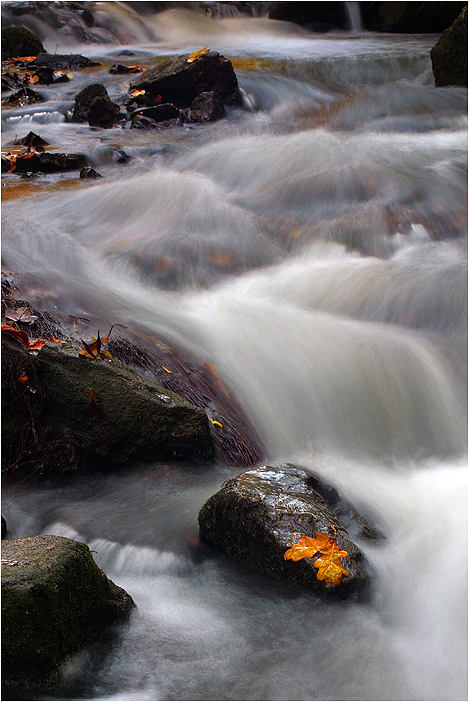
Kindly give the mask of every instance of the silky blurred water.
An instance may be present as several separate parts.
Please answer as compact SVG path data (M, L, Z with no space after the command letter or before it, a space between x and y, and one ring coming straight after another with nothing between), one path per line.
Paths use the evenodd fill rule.
M88 542L98 564L135 599L138 609L106 655L96 646L82 653L66 668L60 688L44 699L187 700L466 700L467 694L467 90L433 87L429 54L436 37L341 33L318 36L262 17L229 16L222 19L178 8L143 19L123 3L98 3L92 8L109 14L109 28L121 42L77 45L72 35L62 46L108 62L92 78L106 83L113 99L125 94L130 78L106 73L122 47L134 49L138 60L195 49L207 44L232 58L245 96L245 110L233 109L222 122L157 132L98 130L66 121L75 93L91 79L86 72L52 92L44 107L2 111L3 143L32 129L64 150L83 151L105 177L98 183L73 182L62 192L49 175L45 192L32 183L16 193L12 174L5 179L2 215L2 262L31 300L60 317L72 315L126 325L143 341L156 335L212 367L239 402L267 449L266 463L293 462L322 475L378 526L386 540L360 544L377 573L370 604L326 604L221 557L201 558L197 546L197 515L205 500L238 470L224 467L136 466L132 473L79 478L61 486L4 485L2 507L11 539L39 533L60 534ZM133 158L125 167L117 162L122 149ZM45 44L56 46L57 35L51 32Z

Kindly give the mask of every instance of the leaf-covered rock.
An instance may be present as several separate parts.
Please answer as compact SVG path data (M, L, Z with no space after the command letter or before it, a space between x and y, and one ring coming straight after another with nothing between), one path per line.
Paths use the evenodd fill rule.
M326 597L345 599L351 596L362 598L368 594L370 581L370 569L361 550L351 540L347 532L322 497L308 483L308 473L288 465L275 469L268 466L247 471L224 484L219 492L212 496L201 509L199 516L200 535L203 540L234 558L251 565L270 575L291 579L301 586ZM316 566L313 552L300 559L286 559L284 554L305 537L314 537L319 532L326 535L331 532L336 533L335 541L337 548L336 558ZM336 584L330 584L331 568L343 571ZM349 554L341 560L339 554L344 552ZM318 567L321 574L325 579L318 579Z
M127 618L135 606L130 595L107 578L94 561L88 546L63 537L51 536L38 536L30 538L2 541L2 683L7 689L9 699L26 699L27 692L55 682L66 659L97 638L108 627ZM22 697L11 697L16 690Z

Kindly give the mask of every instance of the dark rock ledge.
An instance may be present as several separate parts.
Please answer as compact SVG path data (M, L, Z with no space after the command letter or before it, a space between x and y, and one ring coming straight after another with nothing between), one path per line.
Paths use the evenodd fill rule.
M214 452L206 414L177 395L139 376L119 363L100 359L92 360L78 356L80 345L73 342L61 344L48 343L35 357L7 335L2 335L2 452L3 470L7 472L53 473L58 474L78 469L97 468L110 470L137 461L164 460L213 460ZM18 379L25 376L28 380L20 385Z
M70 656L97 639L111 626L128 618L135 605L130 595L110 581L94 561L88 546L63 537L51 536L38 536L2 542L2 699L34 699L29 695L54 685L58 680L61 668Z
M327 598L338 599L364 599L370 594L371 569L362 552L351 539L337 515L322 496L312 486L309 473L288 464L277 468L267 466L247 471L226 482L218 493L211 497L202 508L199 515L200 538L215 548L225 551L229 556L255 567L269 575L289 579L306 589ZM349 574L338 586L328 585L316 578L317 571L313 565L316 558L306 558L297 562L284 559L284 553L303 536L315 536L317 531L332 535L334 528L337 533L336 540L339 546L349 554L342 562ZM362 538L375 538L376 534L360 517L357 523L358 533ZM339 511L344 511L345 505L332 494ZM346 509L348 515L354 522L353 510ZM313 477L314 484L318 487L319 481ZM325 494L332 488L324 486Z

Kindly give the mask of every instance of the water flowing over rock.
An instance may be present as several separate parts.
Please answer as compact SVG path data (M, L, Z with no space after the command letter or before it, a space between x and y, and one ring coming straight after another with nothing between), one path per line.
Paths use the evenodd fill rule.
M436 87L451 85L468 86L468 53L467 49L468 41L467 16L467 7L465 7L459 16L454 22L451 27L446 30L439 39L436 45L431 49L431 56L432 66Z
M219 491L206 502L199 514L200 537L214 547L224 550L232 557L249 564L269 574L290 579L307 589L326 597L345 599L353 595L360 597L365 596L370 582L370 571L362 552L351 540L335 514L321 495L310 486L308 473L288 465L276 469L269 466L247 471L226 482ZM296 562L284 560L284 553L303 536L315 536L317 531L328 535L331 526L337 530L337 544L350 555L342 560L349 574L335 587L317 579L317 572L313 565L314 559L306 559Z
M94 561L88 546L63 537L53 536L38 536L17 540L7 540L2 543L2 683L10 694L20 694L22 699L37 687L54 683L66 659L100 636L107 627L128 618L135 605L130 595L107 578Z
M149 69L139 76L130 86L131 90L143 90L157 101L174 104L178 107L187 108L199 94L208 91L216 91L221 97L224 103L230 105L241 105L242 101L237 79L230 61L215 51L210 51L189 63L190 55L185 55L163 61L154 67Z

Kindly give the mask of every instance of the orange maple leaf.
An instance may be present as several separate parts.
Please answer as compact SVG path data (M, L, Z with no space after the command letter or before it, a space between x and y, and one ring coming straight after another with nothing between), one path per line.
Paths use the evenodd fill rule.
M291 548L285 552L284 558L288 560L298 561L306 557L311 559L319 552L321 555L313 564L318 570L317 576L318 580L323 580L328 584L336 585L340 584L343 575L348 576L348 571L342 565L341 558L345 558L349 555L347 551L341 550L334 538L317 531L316 537L302 537L297 544L293 544Z
M290 549L285 552L284 558L288 560L298 561L305 557L312 558L319 552L325 553L333 540L327 535L317 531L316 538L306 536L299 539L298 543L292 545Z

